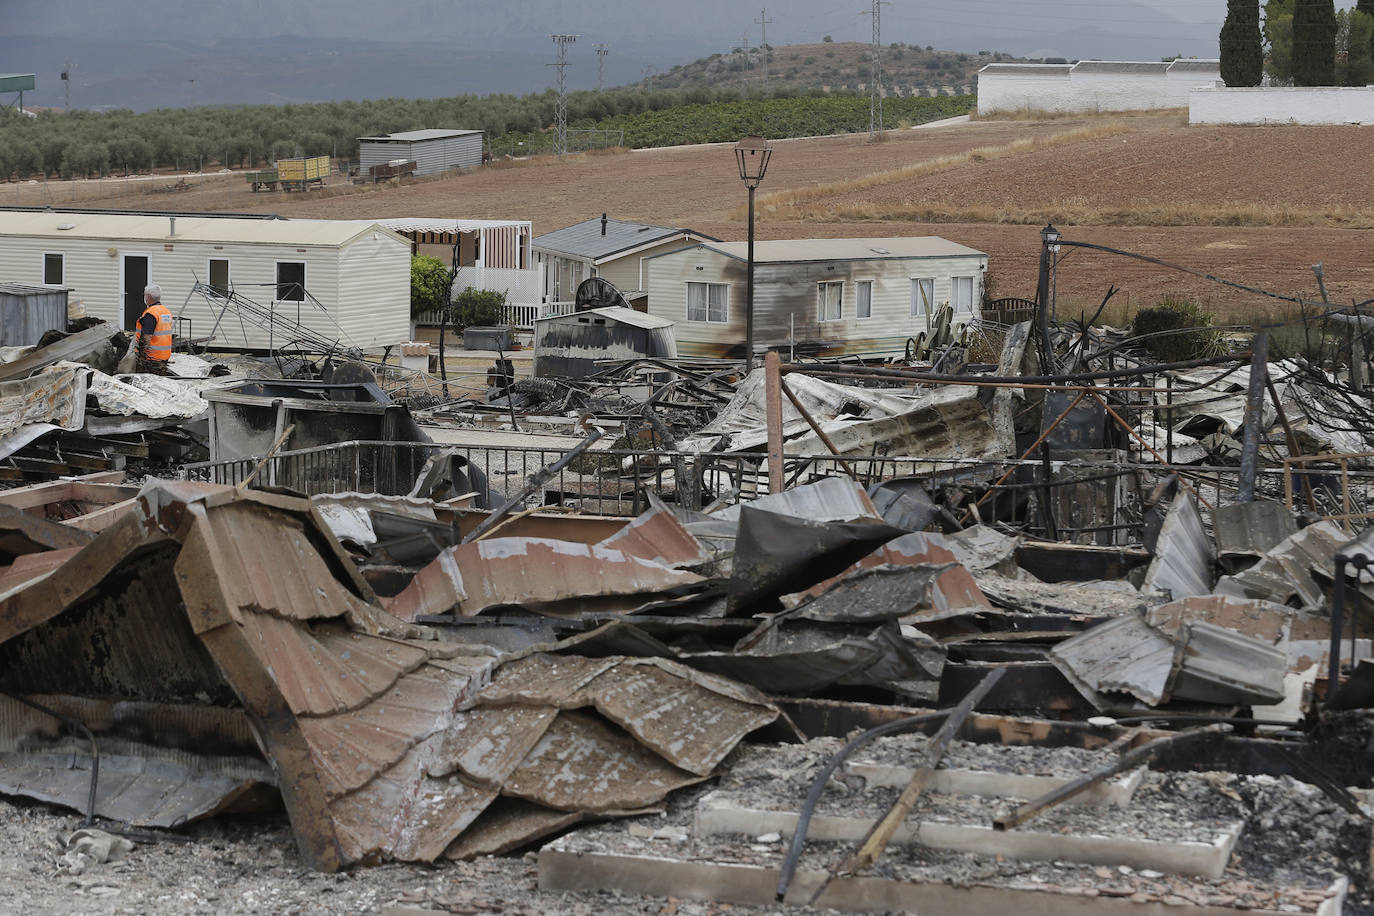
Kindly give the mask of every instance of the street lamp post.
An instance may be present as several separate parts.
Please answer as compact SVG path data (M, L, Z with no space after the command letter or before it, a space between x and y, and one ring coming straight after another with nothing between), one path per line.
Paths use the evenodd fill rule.
M772 151L771 146L761 136L751 135L743 138L736 144L735 151L740 177L745 182L748 189L748 220L745 359L747 372L752 370L754 350L754 317L753 300L754 280L755 190L764 177Z
M1037 294L1038 323L1043 356L1042 374L1051 375L1056 374L1049 327L1049 282L1051 254L1059 250L1060 233L1052 224L1048 224L1041 230L1042 248L1040 255Z

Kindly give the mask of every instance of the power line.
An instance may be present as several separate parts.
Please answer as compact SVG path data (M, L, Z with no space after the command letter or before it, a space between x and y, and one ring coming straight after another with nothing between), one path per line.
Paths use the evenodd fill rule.
M763 8L759 19L754 20L755 24L761 24L761 41L762 45L761 49L763 58L763 88L766 93L768 86L768 47L766 37L766 26L773 21L766 17L766 8Z
M596 44L594 46L597 57L597 89L599 93L603 90L604 60L609 51L608 45L604 44Z
M566 59L567 45L575 42L578 34L551 34L551 38L558 47L558 62L546 65L557 67L558 78L555 115L555 155L562 157L567 151L567 111L565 69L569 66Z
M872 11L861 11L859 15L872 15L872 39L870 83L870 136L880 135L883 131L883 119L882 108L883 100L881 54L881 30L880 25L881 5L891 5L890 0L872 0Z

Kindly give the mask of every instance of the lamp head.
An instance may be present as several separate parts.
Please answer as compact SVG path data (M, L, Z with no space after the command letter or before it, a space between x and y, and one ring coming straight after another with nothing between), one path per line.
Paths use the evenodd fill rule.
M741 179L750 187L756 187L763 180L772 151L771 146L761 136L751 135L741 139L734 148Z
M1051 224L1047 224L1041 231L1042 243L1049 248L1050 251L1057 252L1059 249L1059 244L1061 237L1061 233Z

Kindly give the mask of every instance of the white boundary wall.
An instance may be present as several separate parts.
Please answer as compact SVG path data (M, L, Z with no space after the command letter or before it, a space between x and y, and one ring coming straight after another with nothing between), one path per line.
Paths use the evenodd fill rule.
M1189 92L1189 124L1235 124L1374 125L1374 86L1360 87L1325 87L1199 88Z
M1219 61L1186 59L1167 63L1158 62L1083 61L1076 64L988 64L978 74L978 113L1027 109L1057 112L1080 112L1180 108L1189 105L1189 93L1194 87L1215 85L1220 79Z

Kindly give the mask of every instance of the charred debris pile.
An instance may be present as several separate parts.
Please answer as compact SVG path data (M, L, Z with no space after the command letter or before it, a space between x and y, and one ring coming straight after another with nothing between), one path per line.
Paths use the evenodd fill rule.
M1000 361L950 374L915 365L784 364L772 353L761 369L657 359L603 365L594 377L525 385L497 377L494 397L409 412L372 380L239 379L199 393L207 407L166 427L204 421L203 459L134 486L118 470L28 483L0 495L0 792L68 806L108 832L163 831L222 813L284 808L306 865L328 871L391 860L423 862L536 849L545 889L598 887L728 902L944 912L1197 910L1329 913L1369 909L1372 688L1368 471L1370 403L1358 374L1268 355L1262 334L1219 356L1160 366L1120 335L1061 327L1043 348L1029 324L996 329ZM43 362L7 378L49 387L15 395L37 443L119 414L94 361L65 340L22 358ZM562 418L560 448L461 445L464 430L527 434L537 417ZM82 420L26 410L65 398L93 411Z

